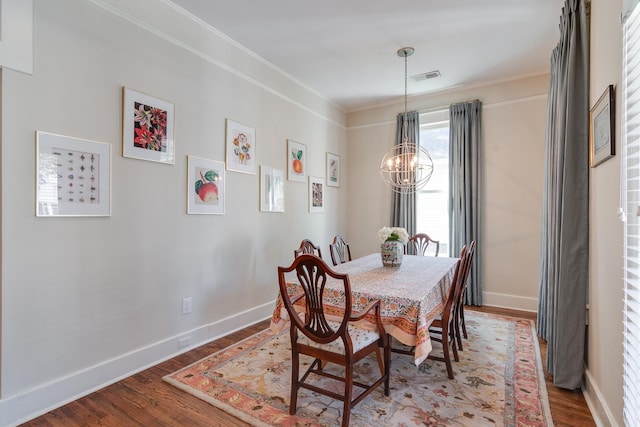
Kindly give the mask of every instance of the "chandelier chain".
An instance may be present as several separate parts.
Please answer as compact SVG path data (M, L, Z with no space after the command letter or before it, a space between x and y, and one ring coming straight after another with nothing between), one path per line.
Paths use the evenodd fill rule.
M416 141L409 143L408 138L408 129L409 125L408 116L408 57L414 53L414 49L410 47L405 47L398 50L398 56L404 57L405 63L405 84L404 115L402 121L401 141L385 154L381 162L379 171L384 182L391 186L392 190L397 193L407 194L419 191L430 179L433 172L433 160L425 147L420 145L416 136Z

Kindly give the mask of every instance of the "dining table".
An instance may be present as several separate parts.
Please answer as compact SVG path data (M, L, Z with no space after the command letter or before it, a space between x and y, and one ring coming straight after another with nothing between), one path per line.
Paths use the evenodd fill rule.
M429 333L429 325L442 313L454 274L458 258L408 255L404 255L401 265L396 267L386 267L382 265L380 253L374 253L331 267L336 272L349 275L352 297L352 312L360 311L373 301L381 300L381 316L385 331L401 343L414 348L414 361L417 366L427 358L432 349L432 345ZM323 298L325 312L336 318L340 318L344 313L344 289L337 281L327 280ZM289 324L289 317L279 292L271 320L270 328L275 332L279 332ZM285 278L287 282L287 291L291 295L299 294L302 290L293 271ZM304 301L299 301L297 306L300 312L305 312ZM367 328L374 328L373 324L365 322L358 325Z

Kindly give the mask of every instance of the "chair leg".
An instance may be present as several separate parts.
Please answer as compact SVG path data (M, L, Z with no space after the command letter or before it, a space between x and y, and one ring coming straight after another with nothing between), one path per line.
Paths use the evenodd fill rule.
M290 407L289 411L291 415L295 415L297 406L297 397L299 386L299 356L297 352L293 350L292 355L292 373L291 382Z
M345 368L345 386L343 408L342 427L348 427L349 425L350 416L352 399L353 383L353 363L349 363Z
M384 388L384 392L385 396L389 396L390 390L390 375L391 353L391 347L390 343L391 337L388 333L387 338L388 345L384 349L384 364L385 370L384 374L385 376Z
M381 375L385 375L385 367L386 363L385 362L383 353L380 347L379 346L376 352L376 356Z
M463 303L460 307L460 321L462 328L464 338L466 339L468 338L465 321L464 312L464 305Z
M458 308L455 313L454 318L455 339L457 343L458 349L458 350L463 351L462 341L461 336L461 325L460 318L461 314L460 308Z
M459 358L458 351L456 344L456 338L457 336L456 329L451 328L449 332L449 336L450 344L452 348L455 362L459 362ZM450 326L454 326L453 324Z
M444 327L442 331L442 347L444 359L449 379L454 379L454 375L453 373L449 351L449 334L448 327Z

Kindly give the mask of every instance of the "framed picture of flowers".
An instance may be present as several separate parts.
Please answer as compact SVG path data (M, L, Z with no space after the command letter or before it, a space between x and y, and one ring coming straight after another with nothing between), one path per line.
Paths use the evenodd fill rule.
M307 174L306 171L306 163L307 149L305 145L290 139L288 141L287 148L288 180L300 182L305 182Z
M111 216L111 179L110 175L111 161L111 144L37 131L36 136L36 174L36 216Z
M223 162L211 160L193 156L188 156L187 165L188 174L187 203L187 214L224 214L225 190L225 166Z
M256 150L255 129L245 125L226 119L226 164L227 170L251 174L256 174L256 160L255 156Z
M338 155L328 152L326 154L326 170L327 184L328 186L339 187L340 185L340 158Z
M260 211L267 212L284 212L284 171L261 165L260 168Z
M309 176L309 213L317 213L324 212L324 179L319 177L315 177Z
M126 86L123 90L123 156L133 158L171 164L175 164L174 129L174 104L126 88Z

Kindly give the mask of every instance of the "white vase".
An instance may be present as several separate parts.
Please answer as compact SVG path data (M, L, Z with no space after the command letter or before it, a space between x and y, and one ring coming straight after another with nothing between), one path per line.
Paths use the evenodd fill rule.
M404 250L404 246L403 243L397 240L393 240L389 241L386 241L381 244L381 258L383 266L388 267L399 267L402 262Z

